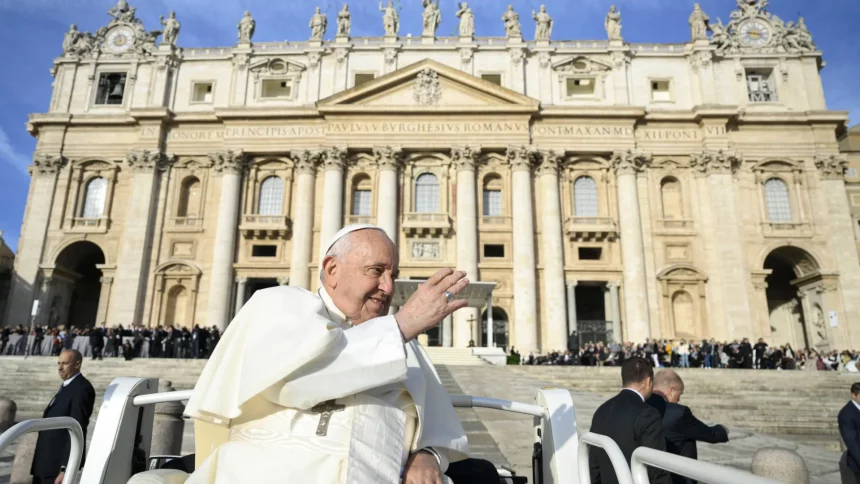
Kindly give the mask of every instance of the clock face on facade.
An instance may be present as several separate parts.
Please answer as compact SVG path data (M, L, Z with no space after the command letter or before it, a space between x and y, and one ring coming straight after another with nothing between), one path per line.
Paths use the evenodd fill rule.
M119 54L128 51L132 46L134 42L134 30L126 26L118 26L108 32L105 41L105 47L108 52Z
M743 44L750 47L762 47L768 44L771 39L771 34L769 26L765 23L759 20L751 20L741 24L738 31Z

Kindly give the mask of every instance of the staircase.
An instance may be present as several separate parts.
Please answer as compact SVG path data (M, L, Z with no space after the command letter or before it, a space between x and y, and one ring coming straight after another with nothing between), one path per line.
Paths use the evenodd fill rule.
M434 365L461 366L467 366L484 365L489 363L479 357L472 354L472 350L468 348L430 347L426 347L425 349Z

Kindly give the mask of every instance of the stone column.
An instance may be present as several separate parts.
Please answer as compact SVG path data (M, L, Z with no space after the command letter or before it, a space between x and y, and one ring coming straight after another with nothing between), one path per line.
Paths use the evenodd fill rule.
M453 332L453 317L450 315L443 319L442 328L442 347L452 347L453 345L452 330Z
M533 202L532 193L532 178L531 173L534 162L534 152L527 146L507 149L507 157L512 168L513 232L514 292L516 296L514 303L514 337L511 345L521 348L523 353L536 352L540 351L536 313L536 266L534 240Z
M564 155L550 152L543 154L541 163L537 171L541 193L541 216L542 220L541 239L541 246L543 273L543 300L542 311L544 323L544 340L549 350L561 350L566 348L569 334L566 318L566 302L564 265L563 235L560 202L559 178L558 171Z
M315 176L319 155L306 150L298 153L293 157L297 174L297 183L295 213L295 218L293 222L292 249L289 284L306 289L310 289L310 278L309 267L312 254L315 190Z
M829 235L828 245L834 260L839 262L839 285L841 290L844 312L841 316L839 333L844 334L846 329L848 341L838 341L838 347L860 347L860 266L854 234L853 222L845 193L844 174L847 162L843 155L830 154L816 157L815 164L819 171L823 194L827 208Z
M609 282L607 283L610 293L611 317L613 328L613 338L616 342L623 343L625 339L630 340L631 338L625 338L622 330L620 305L619 290L619 282Z
M230 310L231 295L234 279L233 272L241 190L241 178L245 165L245 156L242 152L226 151L209 154L209 157L213 164L213 172L221 178L221 189L210 275L210 283L208 295L208 311L206 324L216 326L223 331L227 326L231 317Z
M578 283L575 281L566 286L567 292L567 304L568 326L568 338L574 331L578 331L575 290Z
M114 277L105 275L103 271L103 275L100 279L101 286L99 300L99 306L97 312L96 325L99 326L106 325L108 309L110 307L112 288Z
M733 174L742 164L742 159L723 150L694 154L691 159L691 164L695 171L706 174L707 180L709 210L712 220L711 225L715 266L710 268L711 272L718 274L716 280L708 284L714 284L714 290L721 292L722 302L722 320L715 318L711 319L711 327L720 326L729 329L728 339L748 337L754 334L753 323L754 319L749 296L751 286L742 237L740 231L740 218L736 207Z
M153 427L150 449L151 455L180 455L185 421L181 418L185 408L182 402L168 402L155 405ZM162 381L159 385L159 393L175 392L171 381Z
M240 277L236 279L237 285L235 303L235 307L234 316L238 314L242 308L245 302L245 297L247 288L247 284L248 278Z
M324 185L323 208L320 237L320 245L319 256L320 260L325 256L324 252L332 238L343 226L344 171L346 160L346 151L338 148L331 148L323 153L322 160L324 168Z
M38 153L33 156L33 165L29 168L32 177L30 193L35 194L29 199L14 265L15 278L13 278L6 311L5 326L13 326L19 324L28 325L32 303L37 291L38 274L41 263L57 185L57 175L67 161L61 156Z
M119 249L114 286L115 296L112 300L109 315L109 324L130 327L141 323L142 311L144 306L156 212L153 206L158 189L160 173L168 168L168 159L160 152L145 150L139 150L128 153L127 163L132 172L132 190L129 198L124 230Z
M485 347L491 348L495 347L494 334L494 325L493 310L492 295L489 295L487 303L487 339L484 343Z
M616 174L618 194L618 207L624 277L624 291L626 316L625 323L629 340L635 343L642 343L651 336L650 329L642 230L637 183L637 174L651 162L650 156L632 151L614 153L612 160L612 166Z
M462 149L456 149L452 151L452 163L457 172L456 215L457 257L457 269L465 271L470 281L478 281L478 237L476 165L480 151L469 147ZM454 313L453 328L453 346L466 348L470 340L474 340L479 345L481 329L479 324L470 334L469 319L481 320L479 308L464 308Z
M398 169L402 155L402 151L388 146L375 148L373 151L378 167L377 212L377 225L385 231L396 246L399 242L398 223Z

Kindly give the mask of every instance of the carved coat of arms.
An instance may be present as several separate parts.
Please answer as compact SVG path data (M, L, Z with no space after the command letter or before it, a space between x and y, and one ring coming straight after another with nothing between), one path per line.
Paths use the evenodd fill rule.
M416 103L420 105L432 105L436 104L440 101L442 94L442 87L437 73L431 69L427 68L418 73L414 87L413 97Z

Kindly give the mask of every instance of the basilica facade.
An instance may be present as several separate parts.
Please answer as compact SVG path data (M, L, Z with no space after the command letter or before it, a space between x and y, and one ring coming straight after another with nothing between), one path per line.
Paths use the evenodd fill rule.
M727 340L764 337L770 343L825 349L860 347L860 266L837 138L848 113L827 110L820 74L823 59L802 19L786 23L767 11L767 1L739 0L728 24L713 22L697 5L690 17L690 41L683 44L633 44L624 41L620 11L605 16L606 40L553 40L551 8L532 13L537 39L523 39L519 14L512 9L502 12L506 37L476 37L473 11L462 3L458 37L436 37L441 10L425 1L422 36L402 36L398 10L381 6L379 38L351 38L348 6L330 20L318 10L311 19L309 41L255 42L255 19L247 12L238 25L239 42L232 47L181 48L181 21L174 14L163 19L161 31L147 31L124 0L109 11L109 23L93 35L71 28L53 68L54 89L48 112L31 116L28 127L38 143L5 324L27 324L34 300L40 301L36 323L52 325L225 326L255 291L280 284L316 289L321 247L346 223L373 223L384 229L397 244L400 259L399 292L443 267L458 267L486 288L487 302L460 311L427 336L430 345L494 344L528 351L564 349L571 339L644 342L646 338Z

